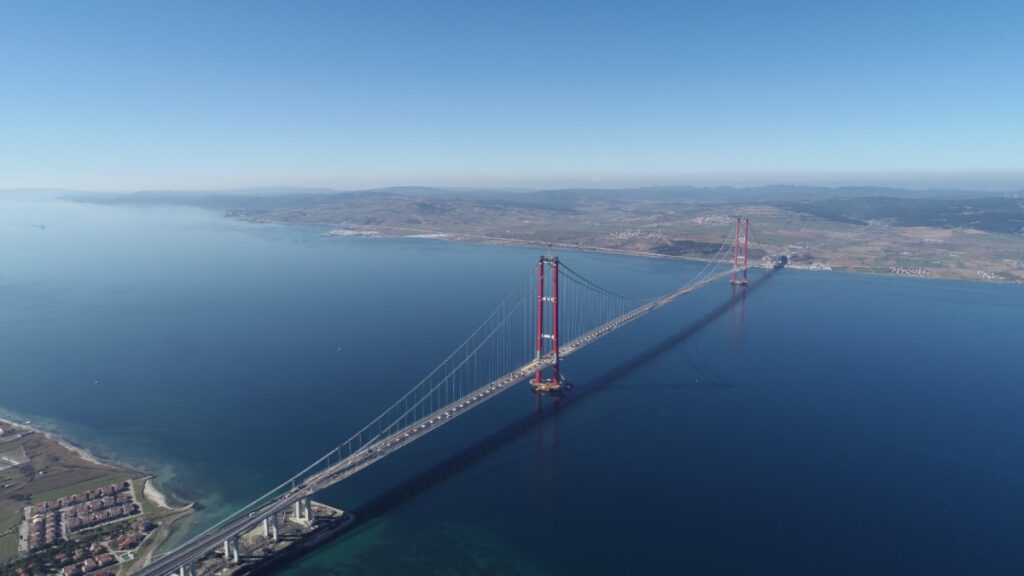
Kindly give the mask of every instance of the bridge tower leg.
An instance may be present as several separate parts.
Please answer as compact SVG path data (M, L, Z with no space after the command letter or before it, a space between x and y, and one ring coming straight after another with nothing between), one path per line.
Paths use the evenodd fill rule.
M749 219L745 216L737 217L734 244L734 268L731 283L734 286L747 286L747 279ZM741 238L742 236L742 266L741 263ZM741 270L743 275L738 275Z
M743 263L743 276L742 280L744 286L747 284L748 253L749 224L749 218L744 216L744 230Z
M304 519L311 528L314 523L314 514L310 498L303 498L303 507Z
M535 392L548 393L557 391L561 388L560 365L560 354L558 337L559 327L559 262L557 257L547 256L542 256L539 263L538 274L538 303L536 345L536 361L538 365L532 385ZM551 353L553 357L552 370L552 378L546 380L543 376L543 370L539 364L544 356L544 339L551 339ZM544 310L546 302L551 304L551 334L544 334ZM545 296L544 270L546 266L552 268L551 283L551 296Z
M544 302L544 278L545 258L541 257L539 261L538 270L538 286L537 290L538 296L537 320L536 343L536 362L540 363L543 353L543 334ZM538 366L535 374L534 385L536 386L540 384L542 380L542 369Z
M554 359L552 382L556 387L561 384L560 375L559 328L559 262L557 256L553 258L552 269L553 269L552 280L552 344Z
M734 238L734 266L731 284L736 285L738 284L737 279L738 262L739 252L739 240L740 218L737 218L736 223L736 228Z

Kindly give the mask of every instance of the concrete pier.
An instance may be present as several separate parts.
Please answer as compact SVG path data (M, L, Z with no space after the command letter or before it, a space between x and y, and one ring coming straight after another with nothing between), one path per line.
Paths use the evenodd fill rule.
M315 519L313 509L311 503L310 498L306 497L308 498L303 499L304 519L311 528L314 524Z
M239 546L240 546L239 538L236 534L223 542L224 558L229 561L238 564L240 556Z
M268 567L278 565L313 548L325 539L346 529L355 521L353 515L323 503L314 502L309 498L302 498L278 514L274 513L252 523L249 530L226 537L218 546L223 556L201 558L192 564L180 566L161 576L198 576L202 574L224 576L266 574L274 574ZM297 515L293 516L290 510L297 510Z
M278 526L276 513L264 519L262 524L263 538L266 539L271 539L275 542L278 541Z
M293 521L313 527L315 520L315 512L314 514L310 498L306 497L296 501L294 504L294 511L292 517Z

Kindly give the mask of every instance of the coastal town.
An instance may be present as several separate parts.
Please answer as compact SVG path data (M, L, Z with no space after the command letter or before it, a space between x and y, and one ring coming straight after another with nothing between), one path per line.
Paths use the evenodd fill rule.
M34 551L66 539L70 534L91 528L107 522L117 521L141 513L141 508L135 499L131 479L93 490L89 490L43 502L33 506L26 506L22 526L22 533L28 536L21 539L19 549L25 551Z
M149 478L134 471L101 462L90 454L26 423L0 420L0 576L64 576L125 574L131 566L144 561L167 536L172 524L190 512L189 507L172 508L151 485Z
M53 548L51 556L52 562L50 569L59 565L60 569L55 572L46 571L42 573L54 573L63 576L77 576L94 573L98 576L111 575L118 566L133 560L138 548L157 527L157 523L147 520L141 519L134 522L121 525L114 530L101 533L94 538L90 538L90 542L72 542L68 545ZM28 566L20 566L14 570L18 576L27 576L41 573Z

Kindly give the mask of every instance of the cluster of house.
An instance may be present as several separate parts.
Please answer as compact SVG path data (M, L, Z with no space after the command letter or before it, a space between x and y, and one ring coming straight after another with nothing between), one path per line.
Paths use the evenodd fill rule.
M627 230L609 233L607 237L613 240L664 240L665 238L663 233L655 231L649 231L626 229Z
M128 517L141 512L134 500L133 496L129 491L116 496L107 496L99 500L77 505L72 509L65 510L65 525L68 532L74 532L106 522Z
M131 487L131 481L126 481L119 483L115 483L108 486L78 493L52 500L46 501L36 505L33 512L37 514L42 514L51 511L60 510L64 508L86 503L97 500L101 500L105 497L114 496L121 493L130 491Z
M132 491L130 480L44 502L35 506L33 521L37 518L41 518L45 521L43 538L39 546L48 545L60 540L63 537L59 521L63 518L65 533L71 533L107 522L132 516L140 512ZM50 517L54 518L53 531L49 521ZM30 543L30 549L37 548Z
M63 567L60 572L60 576L77 576L90 573L100 569L117 563L117 559L101 543L93 543L88 549L80 548L71 553L58 555L55 559L58 563L72 562ZM101 576L110 572L95 575Z
M889 273L897 275L920 276L928 276L932 273L927 269L920 267L911 267L898 266L894 267L889 267Z
M61 515L59 511L52 511L44 514L36 514L30 520L28 533L29 541L29 550L36 550L54 544L63 538L63 533L61 527Z
M113 542L117 550L132 550L139 546L149 533L156 528L156 524L149 520L141 519L134 522L121 533L116 536Z
M56 553L52 558L52 565L61 566L57 574L61 576L81 575L98 576L111 576L116 565L124 559L119 556L126 552L135 550L159 524L141 517L133 522L119 524L113 532L102 536L96 541L87 546L83 543L73 549L58 548ZM36 566L23 566L16 569L15 574L19 576L34 576L40 574Z

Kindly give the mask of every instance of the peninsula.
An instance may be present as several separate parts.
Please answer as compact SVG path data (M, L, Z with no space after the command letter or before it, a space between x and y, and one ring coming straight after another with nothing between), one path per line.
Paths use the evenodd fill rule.
M748 215L758 222L751 259L785 255L793 268L1019 283L1024 281L1024 192L1000 193L957 190L914 190L897 188L781 186L745 188L662 187L612 190L580 189L529 191L465 190L407 187L348 192L329 190L260 189L225 192L146 192L104 195L76 194L72 200L109 204L163 204L195 206L218 210L230 217L258 223L274 223L325 227L331 236L392 236L437 238L478 243L540 245L653 256L705 259L714 256L736 215Z

